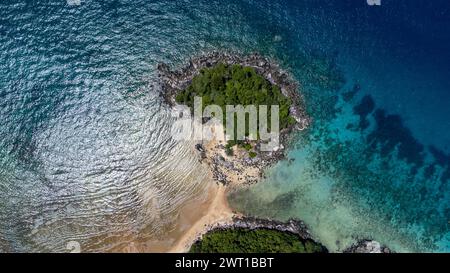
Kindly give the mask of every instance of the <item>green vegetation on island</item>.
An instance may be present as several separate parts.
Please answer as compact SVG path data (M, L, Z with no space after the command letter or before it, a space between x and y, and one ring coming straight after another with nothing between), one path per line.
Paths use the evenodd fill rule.
M190 250L191 253L311 253L326 252L325 248L319 244L311 240L303 240L296 234L274 230L266 229L257 229L253 230L240 228L231 229L215 230L210 232L203 236L202 240L195 243Z
M195 96L202 97L203 107L214 104L220 106L225 114L226 105L241 105L245 106L250 105L255 105L258 110L260 105L268 105L268 122L270 126L270 105L278 105L280 110L279 115L280 129L286 128L291 124L295 124L295 119L289 116L289 109L292 104L292 100L283 95L279 87L271 84L269 81L257 73L255 69L251 67L245 67L239 64L229 65L220 63L210 68L205 68L200 71L200 74L194 77L191 84L184 90L178 93L175 99L177 103L186 105L193 109Z

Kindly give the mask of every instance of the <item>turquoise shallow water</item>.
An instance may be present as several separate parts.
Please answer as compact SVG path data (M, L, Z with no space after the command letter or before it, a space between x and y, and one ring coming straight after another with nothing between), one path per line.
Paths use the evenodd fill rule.
M173 120L159 99L155 68L160 61L179 66L193 54L224 49L248 53L256 51L279 61L302 85L301 91L314 122L310 129L299 134L289 153L290 161L282 162L269 171L267 179L249 190L230 196L232 205L250 214L283 219L294 217L304 220L317 238L333 250L340 250L358 238L374 238L399 251L449 251L450 122L449 43L449 7L446 1L418 1L415 6L406 1L383 1L382 7L370 7L363 1L226 1L172 1L85 0L78 6L70 6L64 0L41 1L7 1L0 2L0 251L64 251L68 241L80 241L85 251L107 251L133 242L163 238L174 226L178 210L187 200L203 197L209 182L201 175L205 172L192 155L190 143L177 143L170 138L168 129Z

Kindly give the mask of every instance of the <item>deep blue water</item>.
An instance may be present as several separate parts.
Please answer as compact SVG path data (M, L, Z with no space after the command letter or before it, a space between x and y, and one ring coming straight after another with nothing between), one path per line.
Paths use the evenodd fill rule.
M67 241L80 240L93 252L117 247L107 236L127 234L128 241L158 239L172 228L178 206L206 189L203 181L195 178L196 163L183 148L171 141L167 129L171 120L157 97L155 68L158 61L178 65L194 54L217 49L251 52L256 51L278 60L300 83L308 111L315 121L310 129L300 134L289 155L295 161L281 163L270 171L267 179L250 190L231 197L232 204L249 213L283 219L297 217L305 220L315 235L333 250L340 250L354 239L372 237L400 251L449 251L450 189L450 24L450 4L446 0L423 1L383 0L380 7L368 6L365 0L329 1L205 1L84 0L79 6L70 6L64 1L6 1L0 3L0 239L0 251L64 251Z

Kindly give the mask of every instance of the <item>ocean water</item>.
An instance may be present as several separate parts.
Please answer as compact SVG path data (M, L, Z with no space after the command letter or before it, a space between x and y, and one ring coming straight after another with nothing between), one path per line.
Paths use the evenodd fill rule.
M205 1L85 0L79 5L69 5L65 0L35 1L17 1L3 0L0 7L0 251L66 251L67 242L79 241L84 251L111 251L135 241L162 239L174 228L179 210L188 200L204 197L210 184L203 168L192 154L192 143L171 140L169 129L173 119L158 95L159 88L155 69L159 61L181 66L190 56L213 50L228 50L248 53L256 51L275 59L299 81L308 111L315 121L310 128L298 134L290 147L289 158L269 170L266 179L253 187L230 196L231 205L249 214L279 219L300 218L310 226L313 235L333 251L341 250L359 238L373 238L399 251L426 251L447 252L450 248L450 188L450 106L450 6L447 1L407 1L383 0L380 7L368 6L365 0L331 1Z

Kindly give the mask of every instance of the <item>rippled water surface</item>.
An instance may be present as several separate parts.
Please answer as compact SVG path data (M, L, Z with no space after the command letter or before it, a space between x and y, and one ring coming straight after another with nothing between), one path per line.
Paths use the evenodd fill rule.
M0 251L66 251L67 242L79 241L85 251L108 251L120 249L131 242L163 239L173 229L179 208L192 198L203 198L210 183L192 151L192 143L177 143L170 138L169 131L173 118L158 96L159 87L155 70L157 63L166 62L174 66L180 65L192 55L213 50L224 49L248 53L256 51L276 59L300 82L308 109L315 122L309 130L300 134L289 155L294 160L283 162L270 171L265 181L251 189L231 196L231 204L247 213L283 219L291 217L301 218L311 227L313 234L333 250L339 250L358 238L373 237L398 250L449 251L449 202L450 156L449 89L449 6L447 1L417 1L417 5L410 5L408 1L383 1L382 7L369 7L364 0L359 1L205 1L83 0L80 6L69 5L63 0L39 1L4 1L0 4Z

